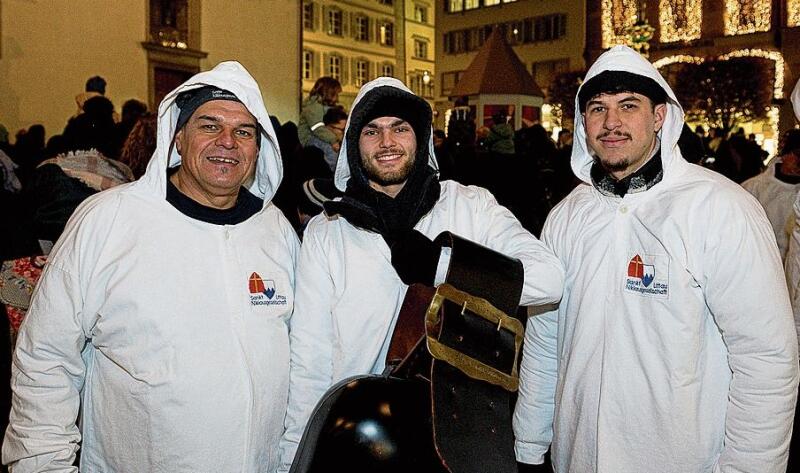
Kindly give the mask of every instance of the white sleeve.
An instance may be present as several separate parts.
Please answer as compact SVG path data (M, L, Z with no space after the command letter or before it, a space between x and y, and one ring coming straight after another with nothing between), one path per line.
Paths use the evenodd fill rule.
M552 441L558 366L558 305L552 305L530 308L525 331L525 337L519 375L520 379L519 393L513 417L513 426L515 438L515 451L518 462L530 464L541 464ZM553 220L549 217L543 228L542 239L545 245L559 252L553 245L553 240L563 240L559 237L553 238Z
M321 397L332 384L332 362L333 330L331 307L334 289L327 264L328 258L318 240L307 231L301 249L297 268L295 309L290 322L290 373L289 398L285 424L285 430L279 446L280 460L279 472L287 472L292 464L296 450L312 411Z
M793 207L795 219L789 239L788 248L785 263L785 269L787 284L791 304L793 311L797 336L800 341L800 193L797 194Z
M3 462L15 473L38 472L78 472L73 464L81 437L76 421L79 412L80 395L85 375L85 364L80 354L87 340L80 319L83 309L79 278L52 263L47 265L34 293L31 306L22 325L14 352L11 383L13 395L9 424L2 447Z
M494 250L511 257L517 258L522 262L524 270L524 284L520 304L522 306L550 304L558 302L562 296L564 277L563 267L551 250L532 234L526 230L510 211L497 203L495 199L489 192L484 190L485 194L482 217L487 233L483 244Z
M557 375L557 340L558 314L555 309L539 314L533 314L527 319L520 372L520 383L518 397L513 416L513 427L515 438L515 450L517 461L529 464L541 464L552 441L553 433L554 404Z
M798 385L798 349L784 277L773 231L760 205L748 195L748 201L729 199L716 211L712 223L716 227L702 243L706 249L703 274L700 282L710 311L720 331L728 351L728 363L732 372L726 413L724 446L717 467L720 472L749 471L776 473L785 471Z

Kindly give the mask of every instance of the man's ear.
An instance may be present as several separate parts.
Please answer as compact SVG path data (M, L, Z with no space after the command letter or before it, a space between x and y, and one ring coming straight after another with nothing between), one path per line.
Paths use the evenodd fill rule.
M654 114L655 118L654 129L656 133L659 132L663 125L667 111L667 104L665 103L663 104L659 104L654 107Z
M182 153L182 138L184 129L183 128L177 132L174 139L174 144L178 154L181 155Z

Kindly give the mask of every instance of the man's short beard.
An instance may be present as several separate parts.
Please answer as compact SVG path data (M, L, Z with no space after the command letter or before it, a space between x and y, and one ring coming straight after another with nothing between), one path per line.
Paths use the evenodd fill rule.
M631 160L627 158L616 162L610 163L605 161L598 156L600 163L605 170L610 173L623 171L627 169L631 164Z
M415 161L415 157L411 157L402 168L395 172L387 173L382 176L378 175L377 170L371 164L371 162L362 158L362 166L369 181L371 181L381 186L387 186L405 183L411 173Z

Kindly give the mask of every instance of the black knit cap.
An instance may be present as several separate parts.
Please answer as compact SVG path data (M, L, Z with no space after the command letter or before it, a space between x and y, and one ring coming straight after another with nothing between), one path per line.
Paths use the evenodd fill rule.
M241 103L237 96L231 92L223 89L212 86L205 86L198 88L189 90L181 93L176 97L175 102L179 108L180 112L177 121L175 131L179 131L188 121L196 110L205 103L214 100L224 100L233 101Z
M615 94L625 92L637 93L646 96L652 101L653 105L662 104L667 103L667 93L654 79L641 75L625 71L614 71L606 70L584 82L578 95L579 107L581 113L585 112L587 103L593 98L601 94Z

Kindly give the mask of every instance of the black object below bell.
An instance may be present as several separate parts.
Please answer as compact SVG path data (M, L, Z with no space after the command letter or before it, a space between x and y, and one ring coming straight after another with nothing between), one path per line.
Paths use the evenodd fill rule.
M334 471L346 471L350 473L406 473L412 471L436 473L446 471L434 448L431 423L430 385L426 382L371 375L347 379L332 387L317 405L298 448L290 473L318 473Z

